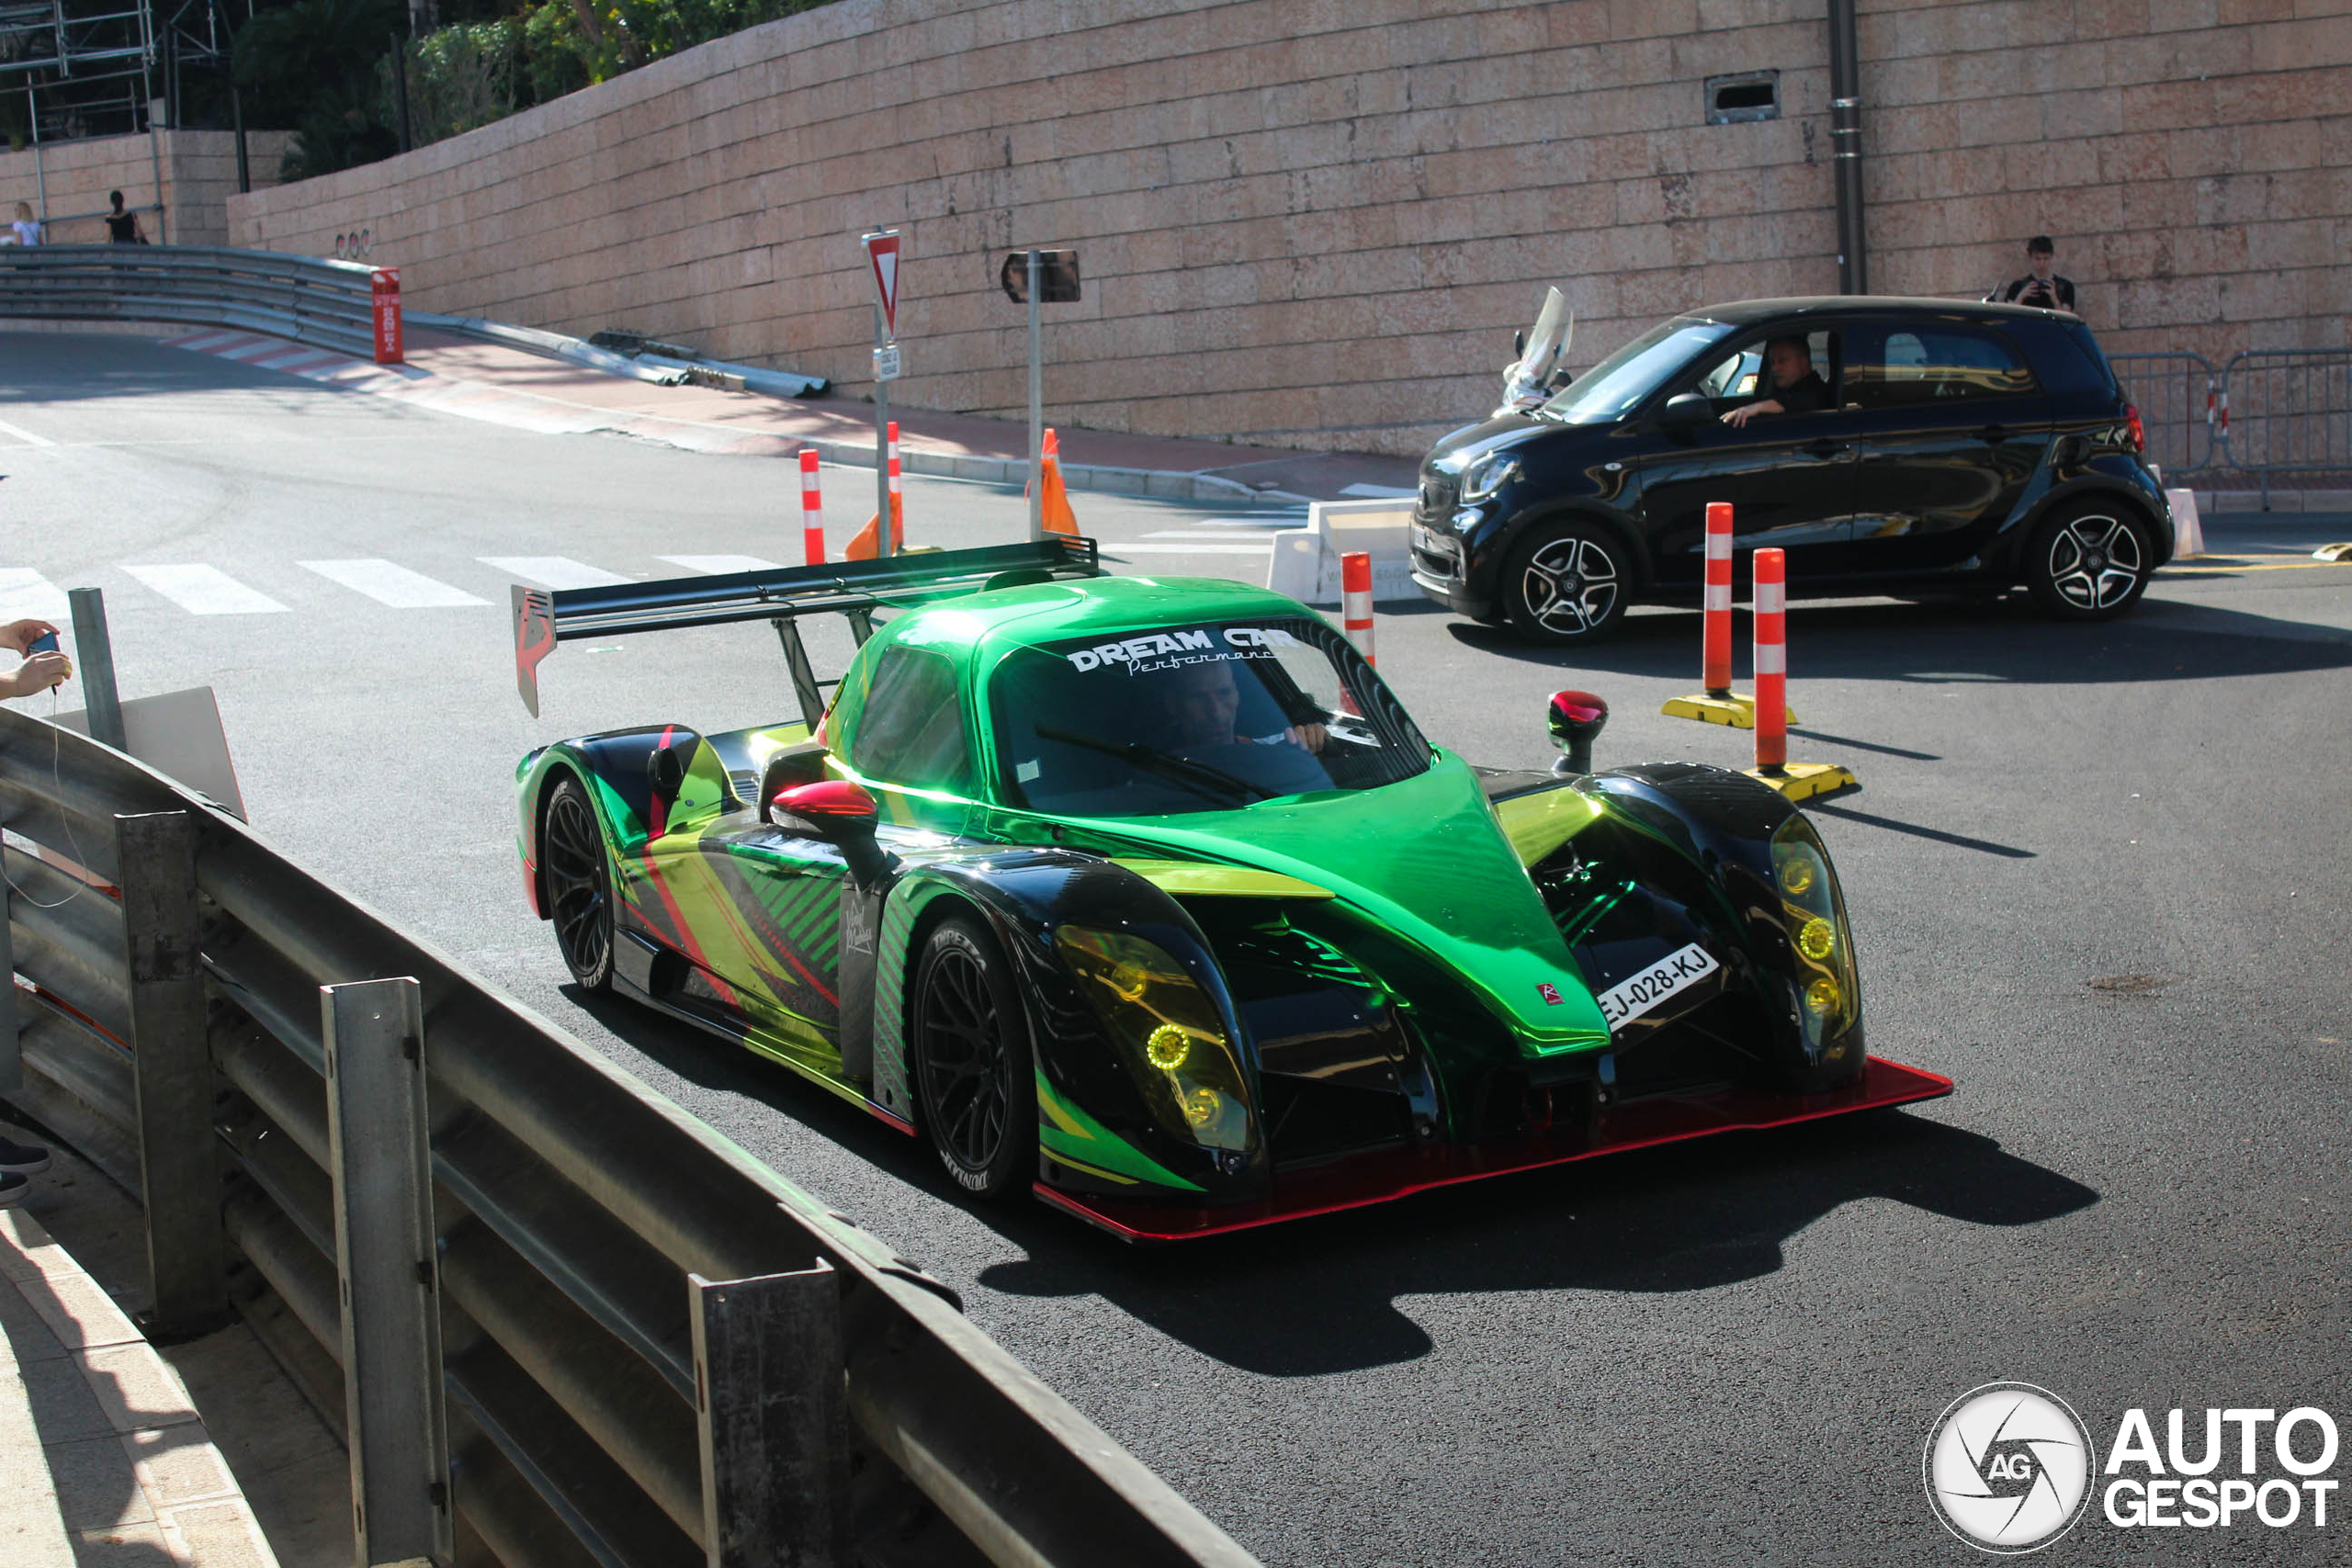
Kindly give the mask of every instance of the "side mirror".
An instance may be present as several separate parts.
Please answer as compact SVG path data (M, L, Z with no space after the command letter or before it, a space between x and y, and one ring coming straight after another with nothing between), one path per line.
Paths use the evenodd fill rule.
M1526 333L1522 330L1514 332L1514 358L1524 356L1526 343Z
M879 811L873 797L864 787L851 781L834 779L781 788L769 800L764 812L772 823L781 817L795 818L815 835L838 847L853 880L862 887L872 887L889 863L875 840Z
M1715 422L1716 418L1711 400L1698 392L1685 392L1669 399L1661 412L1660 421L1663 429L1673 432L1689 432Z
M665 745L656 749L648 756L648 779L651 793L665 807L675 800L683 787L686 773L685 759L679 746Z
M1560 691L1549 699L1547 720L1551 739L1565 755L1553 770L1559 774L1589 774L1591 771L1591 747L1608 721L1608 704L1596 694L1579 691Z

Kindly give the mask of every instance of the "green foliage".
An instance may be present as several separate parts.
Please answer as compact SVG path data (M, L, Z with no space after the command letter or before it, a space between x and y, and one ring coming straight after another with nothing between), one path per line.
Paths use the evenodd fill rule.
M407 20L403 0L296 0L258 11L235 35L232 57L238 84L246 93L249 123L291 128L297 134L282 171L286 178L308 177L384 157L397 149L396 126L386 116L374 69Z
M587 84L605 81L643 64L759 24L815 7L827 0L540 0L526 11L532 70L543 99Z
M526 43L524 21L517 17L442 28L407 43L407 83L413 142L421 145L458 135L506 117L517 107ZM390 57L379 66L379 82L386 102L397 112Z

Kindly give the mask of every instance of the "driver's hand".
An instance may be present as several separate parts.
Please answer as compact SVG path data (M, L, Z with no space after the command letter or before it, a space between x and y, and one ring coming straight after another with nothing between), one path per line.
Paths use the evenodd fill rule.
M1286 728L1285 737L1290 743L1299 746L1312 753L1319 754L1324 748L1328 739L1328 728L1319 722Z
M1753 418L1762 413L1779 412L1779 405L1767 400L1733 409L1721 415L1722 422L1736 427L1742 427Z

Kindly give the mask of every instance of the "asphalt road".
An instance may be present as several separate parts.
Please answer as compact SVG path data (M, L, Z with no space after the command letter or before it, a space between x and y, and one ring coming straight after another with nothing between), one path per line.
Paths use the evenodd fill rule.
M1815 808L1851 903L1874 1050L1956 1077L1957 1094L1921 1109L1566 1167L1215 1243L1132 1251L1030 1202L979 1213L950 1195L925 1150L744 1055L653 1016L578 997L516 885L511 766L527 747L596 727L673 717L713 729L790 713L781 662L764 628L568 646L541 670L546 716L532 721L514 694L503 558L555 557L623 576L671 575L662 556L794 556L796 476L776 461L699 457L607 437L534 435L420 412L131 340L0 334L0 615L60 586L103 587L125 694L215 686L254 825L279 845L520 997L953 1283L979 1324L1269 1563L1948 1562L1974 1560L1924 1505L1920 1445L1945 1404L1987 1381L2033 1382L2073 1403L2103 1458L2126 1408L2187 1408L2193 1456L2207 1407L2325 1407L2348 1429L2332 1476L2352 1478L2352 1004L2346 670L2352 668L2352 568L2293 565L2352 520L2214 519L2209 544L2265 554L2264 570L2167 571L2132 619L2091 629L2052 626L2018 603L1962 610L1868 602L1797 607L1790 621L1795 759L1848 762L1862 791ZM1380 667L1434 738L1480 761L1543 765L1544 694L1584 685L1612 702L1601 764L1675 756L1740 764L1744 736L1658 716L1660 701L1695 685L1697 617L1646 611L1576 669L1430 610L1379 617ZM1133 571L1262 574L1265 515L1223 522L1199 508L1080 495L1080 521ZM2091 1513L2050 1562L2343 1562L2352 1551L2340 1497L2325 1527L2123 1529ZM1023 502L992 488L910 479L910 533L945 544L1015 536ZM397 609L300 563L379 558L484 603ZM195 615L185 603L234 604L217 581L151 568L204 565L281 608ZM835 545L870 511L870 475L837 487Z

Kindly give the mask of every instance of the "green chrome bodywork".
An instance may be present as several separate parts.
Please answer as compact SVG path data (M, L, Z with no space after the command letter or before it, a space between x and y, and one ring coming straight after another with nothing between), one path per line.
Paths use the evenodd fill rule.
M605 830L614 886L628 917L677 942L745 1043L843 1096L911 1123L915 1097L908 1068L907 998L929 905L956 892L929 865L1019 845L1102 855L1176 899L1263 908L1270 931L1296 929L1385 1006L1395 974L1440 974L1445 983L1395 999L1433 1039L1426 998L1465 998L1529 1064L1609 1047L1612 1033L1531 869L1609 813L1600 797L1569 788L1539 788L1491 806L1478 775L1460 757L1433 747L1426 772L1380 787L1268 799L1238 808L1126 818L1057 817L1005 803L989 706L989 674L1015 650L1077 637L1131 636L1166 626L1311 615L1294 601L1227 581L1102 578L996 590L910 610L874 632L845 671L823 728L825 773L863 783L876 798L884 843L907 869L882 902L872 951L871 1066L851 1073L843 1061L841 932L845 904L839 856L765 828L742 780L807 735L798 725L695 739L684 789L658 828L607 778L592 737L534 752L520 770L526 876L535 874L541 802L560 771L586 780ZM968 795L863 777L848 766L880 660L899 645L927 649L956 664L971 765ZM1181 1194L1200 1188L1097 1119L1039 1061L1039 1145L1050 1158L1106 1183Z

